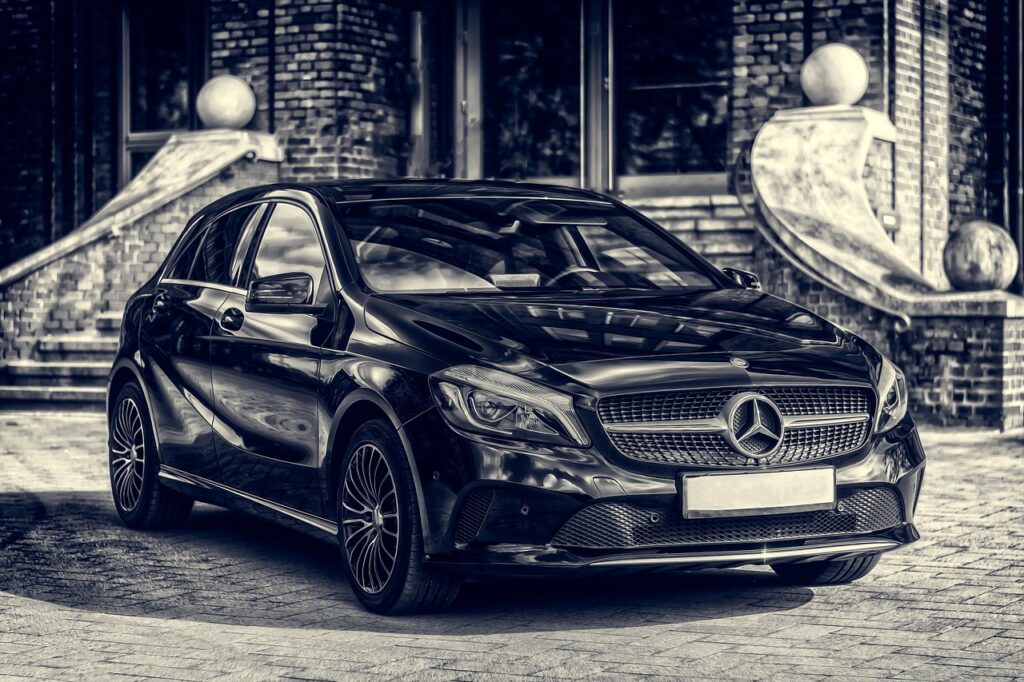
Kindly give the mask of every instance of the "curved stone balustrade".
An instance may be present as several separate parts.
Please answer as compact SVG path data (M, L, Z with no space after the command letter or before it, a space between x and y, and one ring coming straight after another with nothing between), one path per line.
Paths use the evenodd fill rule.
M849 297L909 324L911 317L961 313L1018 316L1024 314L1024 299L1001 291L963 293L939 291L927 281L893 243L873 212L863 178L868 151L874 139L895 142L896 128L882 113L862 107L829 106L780 111L762 127L752 147L750 163L753 187L761 219L758 226L767 242L804 274Z

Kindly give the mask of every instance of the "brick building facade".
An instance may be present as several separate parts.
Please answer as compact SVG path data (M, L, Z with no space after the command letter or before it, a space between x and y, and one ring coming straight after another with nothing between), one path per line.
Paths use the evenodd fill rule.
M886 112L898 127L893 204L902 221L896 240L929 277L942 284L941 249L952 223L982 216L1006 226L1020 239L1019 198L1020 137L1014 137L1014 83L1019 81L1019 3L1012 0L786 0L654 3L641 10L617 1L482 3L478 0L336 0L314 3L297 0L189 0L150 18L151 4L129 0L57 1L3 0L0 5L5 70L0 75L0 96L7 104L0 121L0 267L72 230L117 192L173 128L198 128L199 121L187 102L176 120L147 121L136 131L133 97L159 98L160 49L179 49L188 69L173 73L190 97L211 74L232 73L250 82L259 106L250 128L277 134L286 151L281 178L406 175L549 177L633 196L722 192L726 173L773 111L806 105L799 83L800 65L814 47L837 40L853 45L866 59L871 77L863 105ZM494 113L509 98L526 107L562 98L568 101L552 118L511 122ZM712 102L702 110L684 95L674 100L691 120L664 125L646 140L632 129L660 125L670 106L670 86ZM519 164L494 164L490 158L521 152L504 138L542 137L550 129L555 143L536 143ZM556 44L531 17L548 20L561 36L582 23L579 37ZM188 46L149 46L156 31L189 35ZM620 56L631 40L649 48L659 65ZM704 137L722 148L699 159L691 139ZM522 87L521 73L536 79L537 87ZM638 117L628 106L635 97L642 105ZM693 125L707 115L721 124ZM674 147L683 160L664 162ZM562 58L568 66L561 73L551 66ZM547 163L559 154L568 164ZM536 49L533 62L521 52Z
M865 180L873 210L899 216L891 238L930 281L943 286L942 247L960 220L982 216L1007 227L1021 246L1020 171L1020 0L684 0L632 3L621 0L323 0L186 0L180 3L148 3L141 0L0 0L0 101L0 268L73 231L123 187L174 132L201 128L193 103L204 80L223 72L243 77L255 92L257 109L248 129L275 135L284 153L275 171L280 180L412 175L541 179L617 193L719 263L762 271L770 289L860 329L904 361L936 365L914 396L926 406L959 399L956 416L936 416L956 423L1017 425L1024 400L1024 380L993 409L978 391L1001 391L962 367L968 343L1003 357L999 373L1019 370L1020 322L949 322L949 340L927 338L924 326L906 333L796 272L786 273L736 198L733 171L760 128L776 111L808 105L799 84L800 64L820 45L840 40L856 48L868 63L869 87L860 104L882 112L896 125L896 142L877 140L870 150ZM1000 327L982 340L970 340L993 324Z

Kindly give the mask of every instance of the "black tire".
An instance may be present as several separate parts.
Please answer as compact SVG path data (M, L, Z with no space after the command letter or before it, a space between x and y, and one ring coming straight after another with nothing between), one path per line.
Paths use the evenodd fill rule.
M342 558L352 590L366 609L379 614L396 615L443 610L455 600L461 586L461 578L425 564L422 529L412 473L402 443L393 427L386 420L372 420L361 426L352 437L342 461L337 486L338 537ZM357 484L360 466L371 467L383 479L371 489L383 492L362 503L364 489ZM367 560L368 548L376 549L380 564ZM379 574L370 575L366 566L383 567ZM388 474L393 492L388 492ZM392 569L384 576L388 562Z
M860 579L872 571L879 561L879 554L875 554L844 560L822 561L803 563L775 564L771 566L778 576L787 582L805 585L831 585L848 583Z
M193 506L193 499L161 484L157 475L159 470L159 457L148 410L142 391L137 385L130 383L122 388L115 399L108 423L108 466L115 509L124 524L133 529L148 530L176 528L183 525ZM131 440L134 447L126 447Z

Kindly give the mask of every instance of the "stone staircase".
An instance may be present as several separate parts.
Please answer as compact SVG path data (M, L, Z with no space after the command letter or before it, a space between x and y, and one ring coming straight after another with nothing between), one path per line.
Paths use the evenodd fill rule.
M116 311L97 314L92 332L44 336L38 340L32 359L0 361L0 409L31 409L50 408L103 409L107 378L117 345L122 315Z
M192 215L216 199L242 188L277 181L283 153L272 135L250 131L208 130L174 135L127 186L83 225L46 247L0 269L0 409L103 409L107 378L118 341L122 313L126 299L152 276Z

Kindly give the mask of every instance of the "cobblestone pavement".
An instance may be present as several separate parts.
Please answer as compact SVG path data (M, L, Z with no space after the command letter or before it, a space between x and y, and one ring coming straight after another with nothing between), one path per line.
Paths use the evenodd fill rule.
M488 675L581 678L648 676L750 679L843 676L931 679L1020 677L1024 668L1024 435L930 432L924 435L931 457L918 519L924 538L909 549L885 556L872 576L854 585L816 589L782 586L766 568L573 582L490 583L471 586L449 614L386 619L361 611L340 574L333 547L252 518L199 505L185 530L160 533L131 532L120 525L111 506L104 468L104 430L100 415L0 413L0 678L154 677L184 679L354 678L411 676L427 679L464 679Z

